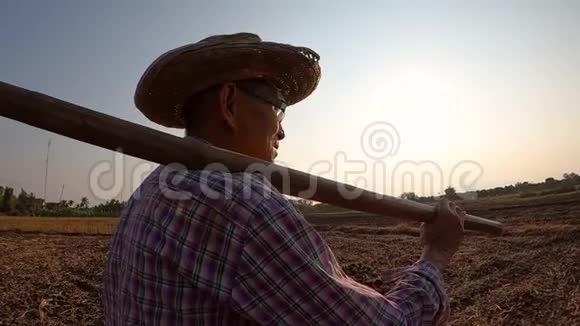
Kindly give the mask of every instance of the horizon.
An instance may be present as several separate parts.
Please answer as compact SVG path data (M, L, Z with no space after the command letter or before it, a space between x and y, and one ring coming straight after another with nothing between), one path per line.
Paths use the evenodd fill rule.
M561 177L552 176L546 177L542 180L521 180L512 184L499 185L486 188L480 188L462 192L457 192L457 195L466 195L471 193L475 193L483 191L486 191L513 186L515 187L519 184L527 184L534 185L546 183L548 179L551 178L558 182L565 180L565 174L571 174L580 175L580 170L578 174L574 171L571 171L562 173ZM6 188L12 188L14 191L13 196L18 197L19 192L23 191L30 195L32 195L37 199L43 199L35 193L23 188L15 188L9 184L0 184L0 189L6 190ZM93 202L89 200L90 205L89 207L105 203L112 200L116 200L122 203L126 203L129 198L121 199L115 197L104 200L97 200ZM424 195L424 196L416 194L420 198L426 199L430 197L438 198L444 196L444 193L440 193L433 195ZM65 197L64 197L56 201L48 202L44 202L46 203L56 204L62 201L71 201ZM302 198L288 195L285 195L291 200L303 200ZM507 196L517 196L517 194L509 194L507 195L497 195L490 197L492 198ZM306 199L309 202L320 204L322 203ZM413 190L406 193L415 193ZM483 199L478 197L474 199L476 200ZM80 198L85 197L89 199L87 195ZM401 193L399 197L401 196L405 193ZM0 199L2 194L0 192ZM73 200L76 204L78 202ZM450 188L456 189L450 186ZM482 197L485 198L490 198L488 197Z
M281 144L279 164L351 184L398 197L403 192L425 190L425 180L419 186L405 178L407 172L413 178L425 171L441 185L452 186L462 193L469 188L486 189L524 182L539 183L550 177L560 179L564 173L580 172L580 117L578 88L580 81L580 37L574 33L580 29L580 3L572 1L529 1L464 3L445 1L434 4L399 2L356 4L337 3L330 7L321 3L273 4L266 2L196 4L182 1L182 6L154 2L139 6L105 1L87 4L59 2L43 3L0 3L2 44L1 80L182 137L182 131L160 127L145 119L133 105L133 89L144 70L158 55L180 45L195 42L210 35L245 31L257 33L265 40L310 47L321 55L322 78L318 88L308 99L289 108L284 127L288 136ZM63 199L89 198L91 203L99 202L89 188L91 173L102 161L115 162L115 153L0 117L0 184L43 196L47 142L52 139L47 188L47 202L55 202L65 184ZM155 165L134 158L124 157L121 193L107 199L127 200L138 183L131 179L134 171ZM378 161L385 163L385 174L375 174L371 169ZM113 184L113 175L102 174L103 184ZM331 165L331 173L316 170L322 163ZM405 162L411 163L399 178L394 176ZM462 178L454 179L453 171L462 164ZM420 165L432 161L432 166Z

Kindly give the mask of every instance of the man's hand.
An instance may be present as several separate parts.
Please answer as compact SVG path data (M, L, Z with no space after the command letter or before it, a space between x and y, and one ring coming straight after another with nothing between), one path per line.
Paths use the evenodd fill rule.
M438 202L437 208L437 213L435 219L431 222L422 224L420 229L421 233L421 241L423 248L422 259L427 260L436 265L442 271L446 268L455 252L457 251L463 239L464 223L465 211L459 207L454 203L444 199Z

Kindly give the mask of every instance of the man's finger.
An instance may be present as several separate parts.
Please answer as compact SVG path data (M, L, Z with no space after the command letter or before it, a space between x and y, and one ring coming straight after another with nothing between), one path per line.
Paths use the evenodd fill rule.
M450 201L449 203L449 207L450 211L456 213L458 208L457 204L454 202Z
M464 212L463 210L460 215L459 213L459 221L461 225L462 229L464 229L464 221L466 214L465 210Z

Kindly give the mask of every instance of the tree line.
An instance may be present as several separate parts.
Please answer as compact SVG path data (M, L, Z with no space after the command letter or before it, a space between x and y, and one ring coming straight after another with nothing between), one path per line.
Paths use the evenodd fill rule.
M556 179L552 177L547 178L542 182L535 183L525 182L519 182L515 184L487 189L479 190L471 193L472 197L479 199L484 198L509 195L516 195L523 198L530 197L554 194L572 192L580 189L580 175L572 172L563 174L562 179ZM430 202L436 200L433 196L427 197L422 197L417 195L413 192L406 192L401 195L401 198L423 202ZM450 200L457 200L464 199L466 194L458 194L454 188L448 187L441 196Z
M87 197L82 197L80 202L76 203L72 200L62 200L58 202L46 202L42 199L37 197L31 192L27 192L22 188L17 197L13 188L0 186L0 215L23 216L42 216L65 217L118 217L126 203L114 199L95 205L91 206Z
M515 195L522 198L547 195L571 192L580 190L580 175L573 172L569 173L564 173L561 179L556 179L552 177L547 178L542 182L537 183L523 182L519 182L515 184L487 189L478 190L468 194L457 193L453 187L449 187L444 190L444 193L439 196L420 196L413 192L405 192L399 196L403 199L426 203L432 203L441 198L445 198L451 200L460 200L472 197L477 199L508 195ZM344 209L328 204L317 204L303 199L291 200L295 207L304 213L313 213L336 212Z
M13 188L0 186L0 215L36 216L107 217L118 217L126 203L113 199L106 202L91 206L87 197L83 197L78 204L71 200L63 200L53 203L45 203L43 199L36 198L34 194L21 189L20 193L16 196ZM529 197L576 191L580 188L580 174L572 173L564 173L561 179L550 177L539 183L521 182L511 185L475 191L476 198L482 198L509 195L518 195L522 197ZM291 199L295 207L304 213L336 212L343 209L327 204L318 204L302 199ZM438 197L430 196L419 196L412 192L404 192L400 198L428 203L436 201ZM458 200L463 199L462 194L458 194L454 188L448 187L440 197L446 198L450 200Z

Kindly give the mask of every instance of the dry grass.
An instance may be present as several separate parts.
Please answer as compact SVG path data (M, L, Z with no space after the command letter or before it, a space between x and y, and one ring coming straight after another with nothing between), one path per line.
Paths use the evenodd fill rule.
M113 218L59 217L21 217L0 217L0 231L14 231L31 232L54 233L77 234L112 234L118 222L118 218Z

